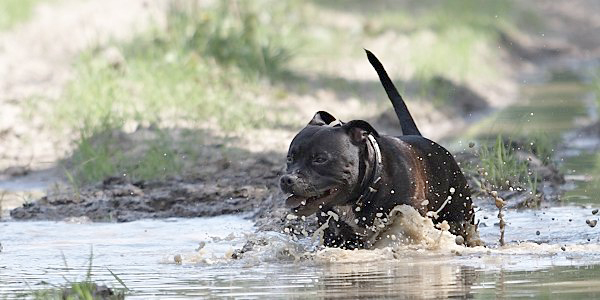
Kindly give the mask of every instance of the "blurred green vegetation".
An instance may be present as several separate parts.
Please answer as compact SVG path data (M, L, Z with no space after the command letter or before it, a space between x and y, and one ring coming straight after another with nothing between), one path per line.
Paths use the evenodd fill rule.
M259 8L245 1L220 2L213 11L199 8L198 2L188 1L177 1L170 8L168 29L164 41L168 45L184 52L202 54L212 57L220 64L226 66L235 66L246 72L274 76L282 72L290 56L289 49L284 48L281 34L278 25L270 22L260 22ZM277 12L272 10L271 15Z
M148 179L179 174L184 166L181 157L197 157L198 146L204 142L202 129L210 129L212 137L258 128L289 128L298 126L294 115L281 99L288 96L280 90L299 86L304 89L314 88L304 75L290 76L296 65L309 65L305 70L338 85L329 88L346 92L361 88L357 84L319 73L325 61L353 58L348 53L364 55L357 50L391 30L407 39L409 49L407 57L415 80L425 87L437 76L464 82L496 75L494 69L499 61L497 49L498 31L512 28L522 14L511 1L427 1L412 3L385 1L370 3L362 1L262 1L218 1L207 7L195 1L171 1L166 18L166 26L158 26L126 43L114 43L111 49L91 49L81 57L76 66L76 78L68 87L53 111L51 123L59 129L78 132L72 157L66 165L69 176L76 185L97 181L107 176L126 174L135 178ZM118 132L151 127L157 132L134 145L121 141ZM184 139L171 137L174 128L189 128L191 133ZM341 12L339 21L330 11ZM343 19L345 13L353 14L353 18ZM403 49L394 49L400 55L404 55ZM348 29L353 27L358 23L358 31Z
M92 49L82 57L77 66L77 79L69 85L63 98L57 103L52 122L59 129L75 129L79 134L73 154L67 165L68 176L76 186L100 180L107 176L125 174L137 179L154 179L180 173L182 166L182 157L193 157L198 147L189 146L203 138L189 134L189 138L173 140L169 128L202 128L206 126L216 126L214 135L249 128L275 127L290 125L284 109L279 109L267 100L272 92L268 88L270 78L283 73L291 53L283 44L284 28L295 25L278 25L276 19L262 20L260 11L266 4L257 2L223 1L208 9L202 9L188 1L173 1L169 9L166 30L154 29L135 38L130 42L115 45L110 56L105 49ZM134 146L119 139L119 133L129 124L139 127L153 127L158 134L154 134ZM286 3L270 3L273 9L285 9ZM139 147L141 152L131 150Z
M314 2L326 8L340 10L362 16L364 20L363 28L364 34L375 36L388 31L398 32L406 36L408 49L397 49L398 56L406 56L415 70L414 79L426 82L437 76L453 79L462 82L482 77L492 78L498 75L495 69L500 53L500 32L518 31L522 26L529 28L540 28L543 22L534 14L511 0L468 0L446 1L425 0L419 1L398 1L386 0L377 2L354 0L347 1L341 0L315 0Z
M167 30L155 29L150 33L136 37L133 41L116 46L124 59L113 61L103 59L103 54L93 50L83 56L77 67L77 79L67 89L67 93L55 111L56 123L70 127L93 128L133 121L143 124L158 124L178 122L213 122L225 130L273 126L274 120L266 115L270 103L257 101L256 96L261 96L266 86L260 79L282 72L289 57L288 50L280 44L282 37L276 34L274 21L258 22L258 7L251 2L222 1L213 9L199 9L194 6L179 4L193 2L175 2L171 5L167 18ZM236 13L229 11L235 2Z
M122 132L109 128L105 128L99 131L82 132L82 136L76 142L75 149L68 164L67 173L67 178L75 188L88 183L100 181L108 176L120 176L129 177L137 180L154 179L161 179L182 172L183 162L186 158L193 158L198 149L192 147L198 143L196 134L191 134L175 139L170 132L158 130L147 133L145 138L138 145L134 140L125 139Z
M4 30L9 28L15 24L22 21L26 20L31 17L32 12L34 7L39 3L43 1L49 1L47 0L2 0L0 3L0 30Z

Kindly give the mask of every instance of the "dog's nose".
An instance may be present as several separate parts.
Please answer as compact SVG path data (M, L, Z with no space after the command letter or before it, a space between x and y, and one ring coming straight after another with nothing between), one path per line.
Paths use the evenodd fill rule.
M281 188L284 192L288 192L292 187L295 183L297 179L297 176L287 174L289 175L283 175L280 179L280 186Z

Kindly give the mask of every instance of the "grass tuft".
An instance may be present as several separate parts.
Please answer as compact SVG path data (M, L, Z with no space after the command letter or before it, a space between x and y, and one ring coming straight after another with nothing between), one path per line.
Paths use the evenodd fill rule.
M108 270L115 280L121 284L122 288L110 288L105 285L99 284L93 281L93 251L91 250L86 273L84 280L80 281L71 281L65 278L67 282L63 285L41 290L34 291L26 298L39 299L55 299L88 300L99 299L118 300L125 299L125 293L129 290L125 284L115 273L110 270ZM63 259L65 264L65 268L68 269L68 266L63 254Z
M479 150L480 167L487 182L495 189L506 189L517 183L527 182L531 174L529 167L527 162L517 157L515 149L509 143L505 143L501 135L498 135L494 144L490 147L483 146Z

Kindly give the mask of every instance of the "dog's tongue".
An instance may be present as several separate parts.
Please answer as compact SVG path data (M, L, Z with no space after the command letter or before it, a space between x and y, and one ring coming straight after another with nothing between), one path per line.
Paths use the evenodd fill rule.
M288 208L295 208L301 205L303 201L306 201L306 198L294 195L292 195L287 198L285 203ZM303 203L306 204L306 202Z

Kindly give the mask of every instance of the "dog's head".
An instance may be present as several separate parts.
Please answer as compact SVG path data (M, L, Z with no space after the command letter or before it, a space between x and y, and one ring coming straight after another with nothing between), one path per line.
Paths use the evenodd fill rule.
M323 209L346 202L352 194L361 183L359 168L361 160L366 152L367 135L372 134L377 136L377 132L366 121L356 120L345 123L341 122L328 113L320 110L313 118L305 128L296 135L291 144L287 156L287 170L280 180L281 190L289 195L286 201L286 206L290 207L295 214L306 216Z

